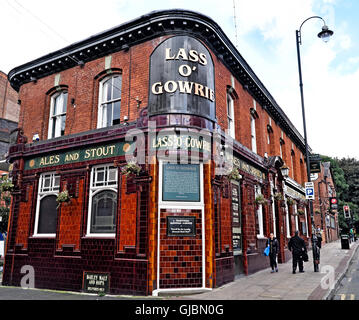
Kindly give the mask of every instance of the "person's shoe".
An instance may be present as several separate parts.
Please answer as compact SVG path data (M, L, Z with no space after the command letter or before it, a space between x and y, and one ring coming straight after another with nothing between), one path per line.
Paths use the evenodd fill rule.
M272 270L271 269L271 273L274 273L276 271Z
M291 272L294 274L296 274L296 271Z
M275 271L278 272L278 268L276 268Z
M298 272L303 273L306 271L303 270Z

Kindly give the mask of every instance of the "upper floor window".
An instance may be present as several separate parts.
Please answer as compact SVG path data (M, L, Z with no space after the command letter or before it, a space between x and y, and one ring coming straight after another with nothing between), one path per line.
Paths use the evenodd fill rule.
M49 125L48 130L48 139L63 136L65 131L66 115L67 105L68 93L62 90L61 92L53 94L51 98L50 113Z
M106 78L101 81L99 89L99 98L98 119L98 123L97 127L100 128L112 126L120 123L121 97L121 93L122 79L121 75L117 74Z
M251 139L252 151L256 153L257 153L256 134L256 127L255 120L256 120L254 116L252 114L251 116Z
M235 139L235 135L234 116L234 103L233 99L230 94L227 94L227 111L228 127L228 131L230 136L234 139Z
M57 219L57 204L56 200L60 187L60 176L52 173L41 174L39 182L39 187L36 211L34 233L35 236L42 236L53 237L56 235Z

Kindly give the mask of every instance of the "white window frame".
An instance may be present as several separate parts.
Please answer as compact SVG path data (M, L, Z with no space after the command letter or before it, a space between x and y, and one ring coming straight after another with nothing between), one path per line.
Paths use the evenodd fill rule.
M299 230L298 215L297 203L295 203L294 206L294 211L296 215L295 216L296 229L295 231Z
M65 117L65 127L66 125L66 118L67 108L68 92L66 91L60 91L56 93L55 93L51 96L50 109L49 118L48 135L48 139L50 139L62 136L61 133L61 120L64 115ZM63 102L61 106L61 113L58 109L56 114L54 115L53 113L56 99L61 95L63 95L66 94L66 99L63 99ZM55 131L54 136L52 136L52 132L53 124L54 121L56 121L55 126ZM66 110L64 113L64 106L66 106Z
M38 233L38 227L40 211L40 206L41 200L47 196L53 195L57 196L59 192L60 188L60 177L58 174L57 176L55 172L48 172L40 175L40 177L38 187L38 192L36 209L35 218L34 232L33 237L46 237L51 238L56 237L56 233ZM50 182L50 186L48 187L44 187L44 182L46 178L48 178L49 176ZM58 178L58 184L55 183Z
M259 234L257 234L257 238L259 239L263 239L265 238L264 233L263 216L263 208L262 204L259 204L257 209L257 213L259 229ZM255 185L255 198L259 195L261 194L261 188L259 185Z
M108 76L101 80L99 86L98 107L98 115L97 128L102 128L107 127L106 122L107 124L107 111L104 111L104 105L111 103L120 102L121 104L122 94L122 74L119 74L115 73L117 74L112 74ZM110 79L115 77L120 77L121 81L121 87L119 88L120 92L121 93L119 98L107 100L102 100L103 96L104 84ZM112 108L112 122L113 120L113 114L114 108ZM111 83L111 90L113 90L113 86ZM113 126L113 121L112 124Z
M256 120L252 114L251 117L251 137L252 151L255 153L257 153L257 149L256 136Z
M113 191L118 195L118 169L111 164L100 164L102 165L93 166L91 170L90 181L89 196L88 213L87 224L86 237L114 238L116 236L116 232L112 233L91 233L91 231L92 203L93 197L100 192L107 190ZM106 174L106 179L101 186L100 184L102 183L97 181L97 176L95 173L102 168ZM113 180L109 179L110 172L110 168L115 170L115 179ZM112 184L109 182L117 182ZM118 196L117 199L118 202ZM117 207L116 210L117 213Z
M284 197L285 203L286 219L286 228L287 238L291 238L290 231L289 222L290 224L289 217L289 210L287 201L287 197L286 196Z
M273 225L273 233L275 237L277 237L276 222L275 205L274 196L273 187L274 189L274 184L271 180L270 184L271 192L271 197L273 201L272 202L272 209Z
M227 94L227 112L228 128L228 132L230 136L234 139L235 139L235 131L234 106L234 100L230 94L228 92Z

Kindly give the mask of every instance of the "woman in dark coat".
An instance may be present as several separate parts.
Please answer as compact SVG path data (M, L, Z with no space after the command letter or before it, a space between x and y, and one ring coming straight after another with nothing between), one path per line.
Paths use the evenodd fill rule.
M272 269L271 273L277 272L278 272L277 261L277 256L279 249L279 244L277 239L275 238L273 233L270 233L270 237L267 239L266 246L268 246L270 247L269 252L270 265Z

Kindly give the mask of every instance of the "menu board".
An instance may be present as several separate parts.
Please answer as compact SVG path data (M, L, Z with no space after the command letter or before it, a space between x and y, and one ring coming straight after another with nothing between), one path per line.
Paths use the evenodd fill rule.
M232 234L232 238L233 250L236 251L240 251L241 249L241 228L240 213L239 188L236 184L232 184Z

